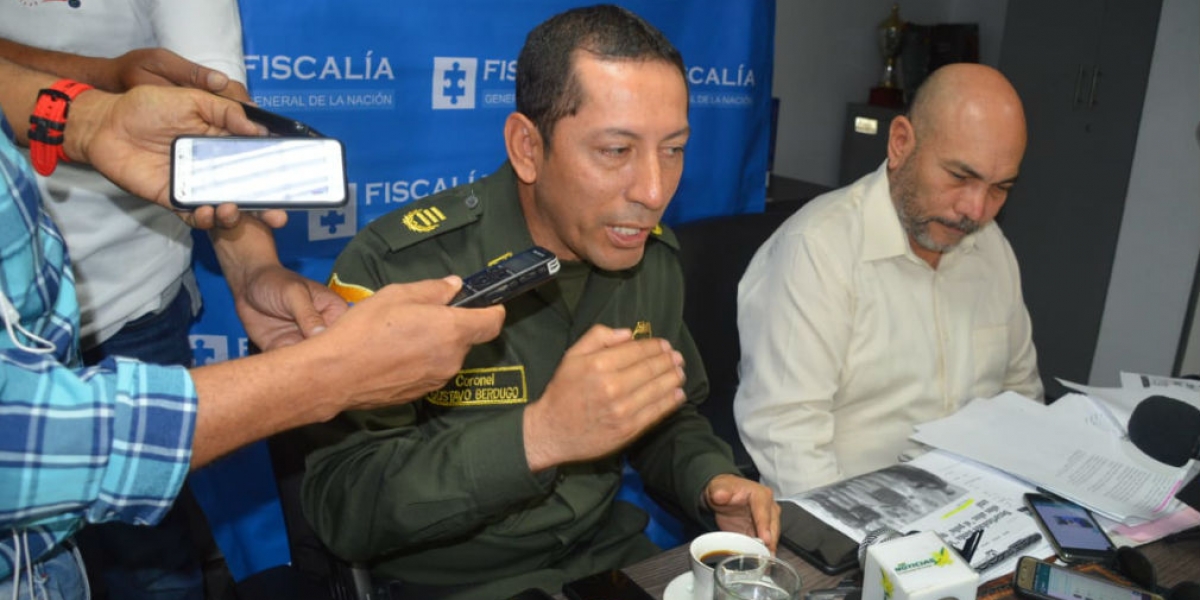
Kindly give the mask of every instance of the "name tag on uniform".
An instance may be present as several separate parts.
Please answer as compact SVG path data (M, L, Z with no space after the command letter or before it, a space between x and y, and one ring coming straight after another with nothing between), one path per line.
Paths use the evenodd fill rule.
M425 399L432 404L449 407L516 404L528 403L528 398L524 365L462 370L441 389L427 394Z

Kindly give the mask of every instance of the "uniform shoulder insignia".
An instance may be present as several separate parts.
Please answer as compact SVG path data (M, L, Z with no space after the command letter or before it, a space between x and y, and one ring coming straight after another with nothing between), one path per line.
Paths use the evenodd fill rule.
M474 222L479 219L483 204L469 186L463 186L404 205L376 220L370 227L389 247L393 252Z
M651 232L651 237L664 243L669 247L677 251L679 250L679 245L677 237L671 229L663 223L659 223Z

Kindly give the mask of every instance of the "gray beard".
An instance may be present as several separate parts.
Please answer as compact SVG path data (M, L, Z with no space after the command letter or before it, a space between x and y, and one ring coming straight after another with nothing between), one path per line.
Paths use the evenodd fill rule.
M953 249L958 243L939 243L933 239L929 231L929 223L935 222L968 234L973 233L979 229L979 223L966 217L955 222L941 217L928 217L922 214L917 202L917 194L910 167L911 161L898 169L894 175L892 192L898 215L903 228L920 247L933 252L943 253Z

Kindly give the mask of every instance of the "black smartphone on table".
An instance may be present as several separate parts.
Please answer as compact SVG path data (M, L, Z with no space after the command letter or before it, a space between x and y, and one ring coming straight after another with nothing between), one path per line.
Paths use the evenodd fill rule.
M848 571L859 566L857 556L859 544L849 537L795 503L787 501L779 501L781 528L780 543L825 574L835 575Z
M450 302L450 306L463 307L484 307L502 303L554 278L560 268L560 263L553 253L539 246L534 246L528 249L490 266L470 276L464 278L462 289Z
M1115 557L1116 548L1092 513L1084 507L1063 499L1035 493L1029 493L1024 495L1024 501L1030 512L1061 560L1068 563L1087 562L1105 562Z
M614 569L575 580L564 584L562 590L565 596L570 600L655 600L652 596L621 570Z
M1013 577L1013 586L1018 595L1036 600L1163 600L1162 596L1150 592L1116 583L1106 579L1085 574L1029 556L1024 556L1018 561L1018 565Z
M204 136L182 136L173 141L171 152L170 199L173 206L182 209L193 209L201 206L234 203L246 209L325 209L343 207L348 200L344 147L341 142L332 138Z

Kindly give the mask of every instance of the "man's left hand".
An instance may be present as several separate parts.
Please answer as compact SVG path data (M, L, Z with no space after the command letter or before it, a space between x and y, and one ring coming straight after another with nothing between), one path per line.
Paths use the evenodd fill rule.
M721 530L741 533L761 539L770 549L773 554L776 550L780 529L780 509L770 489L756 482L735 475L723 474L713 478L705 488L704 499L708 507L714 514L717 526Z
M238 315L250 338L264 351L293 344L319 333L335 321L347 310L346 302L326 286L306 278L278 264L261 267L247 279L242 297L236 298Z

